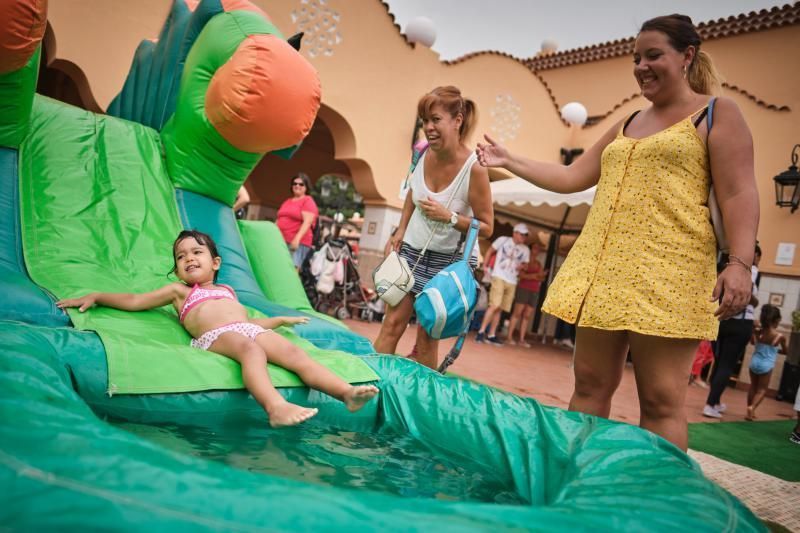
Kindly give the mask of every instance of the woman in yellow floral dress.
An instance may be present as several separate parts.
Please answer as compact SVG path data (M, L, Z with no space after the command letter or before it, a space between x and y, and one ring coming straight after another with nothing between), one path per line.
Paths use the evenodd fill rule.
M611 399L620 382L629 347L633 359L641 413L640 426L658 434L685 450L688 442L684 403L687 377L699 340L716 338L719 321L740 311L750 298L752 261L758 220L758 200L754 177L752 137L739 109L731 99L717 98L710 136L703 118L714 86L718 84L710 57L700 50L700 39L689 17L673 14L644 22L634 46L634 76L650 106L615 125L577 161L569 166L534 161L510 153L488 137L476 150L482 165L502 167L542 188L567 194L598 185L596 196L584 228L549 291L543 310L577 326L575 361L575 388L569 409L605 417L610 413ZM717 278L715 266L715 239L707 204L712 175L730 246L731 260Z

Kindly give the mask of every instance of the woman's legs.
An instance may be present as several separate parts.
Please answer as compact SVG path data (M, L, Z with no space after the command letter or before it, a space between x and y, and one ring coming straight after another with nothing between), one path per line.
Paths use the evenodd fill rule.
M413 300L412 296L406 295L397 306L388 306L386 312L379 334L374 344L375 349L377 353L394 354L399 340L405 331L409 323L413 309ZM420 346L416 346L419 352Z
M308 356L306 352L274 332L259 334L255 340L267 355L269 361L297 374L308 387L321 391L344 402L350 411L356 411L378 393L378 389L372 385L362 385L354 386L341 379L327 368Z
M684 406L686 390L686 381L699 341L690 339L680 339L652 336L629 332L629 336L641 411L640 426L665 438L685 451L688 444L687 423Z
M307 408L287 402L272 384L267 369L267 355L262 347L247 337L234 332L225 332L210 346L210 351L233 359L240 363L243 381L247 389L268 414L270 424L274 427L296 425L312 417L319 411L315 408Z
M574 362L575 388L569 406L571 410L604 417L610 416L611 399L621 380L628 348L627 332L602 330L578 326L577 333Z
M525 305L523 311L522 319L520 329L519 340L520 344L526 344L526 336L530 326L535 310L533 306L529 305Z
M420 326L418 326L417 343L417 351L416 360L420 363L434 370L438 368L438 347L439 341L430 337L424 329Z
M519 323L523 314L523 310L525 306L525 304L521 302L518 302L514 304L511 316L509 322L509 327L507 336L509 343L514 343L514 332L516 327ZM521 330L520 335L521 339L524 339L524 330Z

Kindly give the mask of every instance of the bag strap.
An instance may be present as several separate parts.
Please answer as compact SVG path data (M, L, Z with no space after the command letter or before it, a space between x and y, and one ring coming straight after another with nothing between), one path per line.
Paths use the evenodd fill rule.
M467 234L462 256L462 261L468 262L476 243L480 227L480 221L475 218L471 218L470 227Z
M712 97L708 103L706 116L707 130L706 142L707 154L709 158L709 175L711 178L710 169L710 148L708 142L708 136L710 133L713 123L713 117L714 107L717 97Z
M438 222L431 228L431 232L417 259L417 260L411 270L412 275L414 273L434 236L437 231L447 223ZM457 183L455 183L450 195L444 207L449 210L450 205L456 194L461 187L466 176L470 174L471 170L471 165L470 168L459 174ZM473 157L474 152L472 152L468 158L469 159Z

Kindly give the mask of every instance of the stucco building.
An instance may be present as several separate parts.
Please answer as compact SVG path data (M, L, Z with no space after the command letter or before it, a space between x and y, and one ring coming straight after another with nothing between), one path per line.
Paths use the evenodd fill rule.
M589 147L610 126L646 104L631 73L632 38L525 59L490 51L471 54L453 61L443 61L429 48L408 41L383 2L376 0L251 0L264 9L286 36L305 31L302 52L318 70L323 86L322 107L312 132L292 161L266 156L246 183L258 213L269 214L289 195L290 176L301 169L315 179L330 173L352 180L366 205L360 248L364 273L377 263L390 232L399 220L400 186L408 167L417 99L436 85L455 85L478 104L479 118L476 133L490 132L513 150L544 160L559 161L561 148ZM780 245L785 252L800 240L800 213L776 207L773 177L788 168L792 147L800 141L800 75L794 55L800 48L800 2L795 4L700 24L703 48L711 54L725 80L723 94L737 101L753 133L761 218L758 237L763 248L761 298L780 302L786 321L800 300L800 253L789 260L776 261ZM122 87L138 42L156 37L169 11L171 0L110 1L106 0L52 0L49 7L49 26L41 91L100 112ZM589 111L589 121L581 129L571 128L560 117L558 108L570 101L581 102ZM493 172L492 179L502 179L501 173Z

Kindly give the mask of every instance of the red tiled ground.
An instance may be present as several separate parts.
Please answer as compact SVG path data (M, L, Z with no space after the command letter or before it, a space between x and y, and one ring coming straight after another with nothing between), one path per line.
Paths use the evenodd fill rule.
M567 408L573 386L573 377L570 365L572 352L549 345L536 344L528 349L507 346L499 347L473 342L474 335L470 334L460 357L451 368L452 372L489 385L523 396L532 397L546 405ZM632 367L628 364L619 388L613 400L611 418L635 424L639 419L638 399ZM723 395L723 401L729 407L722 421L739 421L744 419L746 407L746 391L728 388ZM707 395L707 390L692 385L687 392L686 408L688 422L717 422L700 414ZM794 419L793 404L766 398L759 408L758 417L762 420ZM376 338L381 324L348 319L347 326L371 340ZM398 352L404 354L410 353L416 334L415 327L411 325L399 343ZM440 348L440 358L445 354L453 341L442 341Z

